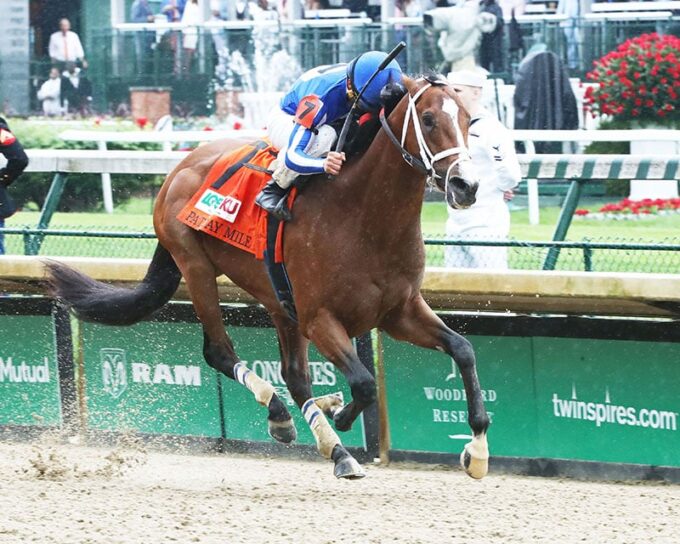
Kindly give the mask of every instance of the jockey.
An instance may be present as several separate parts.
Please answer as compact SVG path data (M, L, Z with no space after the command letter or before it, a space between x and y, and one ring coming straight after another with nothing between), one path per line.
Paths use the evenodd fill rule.
M28 158L21 144L10 130L6 121L0 116L0 152L7 160L6 166L0 169L0 220L7 218L13 214L16 210L16 206L8 193L7 189L22 173L28 164Z
M274 148L280 152L272 167L274 171L272 178L254 201L265 210L284 222L292 217L286 203L286 197L291 184L298 175L311 175L325 172L334 175L339 174L345 159L344 153L330 151L337 136L330 124L348 114L356 97L382 62L386 59L387 54L376 51L370 51L358 56L348 64L340 64L315 68L305 73L297 80L270 117L268 135ZM374 79L364 91L359 103L360 109L365 112L376 112L381 108L380 91L390 82L401 82L402 72L398 63L393 59Z

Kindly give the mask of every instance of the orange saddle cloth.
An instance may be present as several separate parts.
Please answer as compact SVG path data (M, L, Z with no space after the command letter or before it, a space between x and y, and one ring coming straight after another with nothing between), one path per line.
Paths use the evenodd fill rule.
M268 140L261 140L224 154L215 162L202 185L177 216L181 222L196 230L205 233L253 254L259 259L263 259L266 246L267 222L267 212L255 204L254 199L271 177L267 170L276 157L276 153ZM277 235L275 253L275 262L282 262L282 224L281 222ZM291 206L296 192L294 187L289 194L287 205Z

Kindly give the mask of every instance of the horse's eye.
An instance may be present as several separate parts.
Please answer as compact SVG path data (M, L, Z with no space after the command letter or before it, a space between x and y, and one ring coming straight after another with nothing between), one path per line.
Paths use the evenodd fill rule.
M426 128L431 129L435 126L436 123L433 114L429 112L425 112L422 116L422 120L423 124Z

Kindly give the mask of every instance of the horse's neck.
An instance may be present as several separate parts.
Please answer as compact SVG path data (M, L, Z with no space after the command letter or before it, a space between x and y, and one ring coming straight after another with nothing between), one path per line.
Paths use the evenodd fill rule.
M347 172L347 184L353 194L364 203L364 209L375 216L378 222L398 222L405 225L420 221L425 185L425 176L407 164L396 147L390 140L382 129L375 138L364 155Z
M392 239L400 233L412 231L414 235L420 236L420 223L425 184L425 176L407 164L398 149L389 139L382 129L377 135L366 152L346 173L346 188L357 203L361 203L363 214L362 220L373 233L384 229ZM418 226L417 233L413 229Z

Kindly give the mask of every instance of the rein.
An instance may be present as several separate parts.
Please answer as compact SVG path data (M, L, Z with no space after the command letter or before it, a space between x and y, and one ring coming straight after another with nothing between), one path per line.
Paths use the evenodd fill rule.
M442 177L436 173L434 166L436 162L452 155L459 154L458 158L452 162L447 171L445 180L448 185L451 169L462 161L471 160L471 156L467 148L463 145L452 147L434 154L430 150L425 139L417 113L416 104L418 100L431 86L444 84L439 82L430 82L417 92L414 96L408 95L409 99L403 124L401 142L396 136L387 122L384 112L384 108L380 110L379 118L382 126L390 140L400 151L403 158L409 165L421 171L427 175L429 185L434 185L434 181ZM406 149L404 145L410 120L412 122L418 143L420 159L416 157Z

